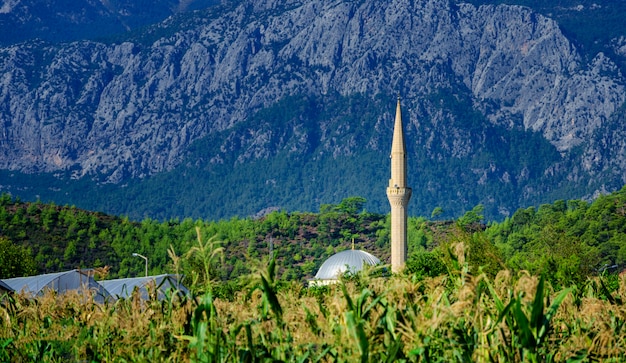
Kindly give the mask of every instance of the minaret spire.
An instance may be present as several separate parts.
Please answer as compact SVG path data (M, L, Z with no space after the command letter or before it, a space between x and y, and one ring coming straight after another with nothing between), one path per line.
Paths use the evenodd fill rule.
M391 180L389 186L406 187L406 147L404 139L403 125L402 120L400 97L398 96L392 143L391 154Z
M407 210L406 208L412 193L412 189L407 187L406 168L406 147L404 139L400 97L398 95L391 151L391 176L387 190L387 194L391 208L391 263L393 272L400 272L404 267L407 256Z

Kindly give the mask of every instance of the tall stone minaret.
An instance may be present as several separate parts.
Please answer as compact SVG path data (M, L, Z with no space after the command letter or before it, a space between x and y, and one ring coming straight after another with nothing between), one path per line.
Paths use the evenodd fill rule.
M406 148L405 144L401 111L400 98L398 97L394 127L391 154L391 176L387 190L387 196L389 200L391 208L391 258L392 272L400 272L404 267L407 256L407 206L413 191L407 186L406 175Z

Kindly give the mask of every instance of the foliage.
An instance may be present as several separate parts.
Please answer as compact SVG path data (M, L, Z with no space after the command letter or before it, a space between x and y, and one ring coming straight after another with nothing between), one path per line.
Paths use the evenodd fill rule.
M0 279L33 275L36 271L35 267L35 263L28 249L14 244L6 237L0 236Z
M109 267L111 277L126 277L144 275L144 262L132 256L135 252L147 257L149 274L172 272L184 274L189 279L199 279L199 286L205 279L224 281L248 274L253 270L249 260L260 259L275 252L281 267L278 275L301 280L312 278L324 259L340 250L354 246L373 252L382 258L386 258L385 244L377 243L382 230L386 228L386 216L368 213L361 210L365 200L360 197L350 197L333 207L330 212L317 214L276 211L258 219L233 218L214 222L190 219L161 222L150 219L136 222L124 217L117 217L81 210L72 206L58 206L54 204L25 203L4 194L0 208L0 229L17 249L28 252L28 257L35 260L35 269L29 273L55 272L77 268ZM178 258L179 264L168 263L168 256L173 260ZM178 256L186 257L183 261Z
M24 202L1 196L0 220L4 242L13 244L9 238L28 243L32 234L50 237L50 245L41 242L37 254L74 242L75 249L92 248L96 256L99 246L120 259L118 275L126 269L141 274L144 266L130 256L134 250L149 256L151 271L166 269L187 275L192 295L189 299L173 294L165 301L141 301L138 296L101 305L78 295L47 295L33 300L20 295L7 295L0 299L0 359L59 361L363 361L465 362L470 361L542 362L623 361L626 357L625 323L626 280L613 272L620 270L626 222L626 188L592 202L561 201L520 210L501 223L478 224L480 209L460 221L428 221L423 218L409 218L410 255L404 274L386 276L358 273L332 286L305 288L301 282L304 263L321 260L338 249L350 247L351 239L382 256L388 247L388 218L353 208L322 207L320 214L273 212L257 220L235 218L225 221L132 221L66 207ZM236 260L245 262L235 275ZM352 198L342 205L350 206L360 201ZM58 248L59 261L68 249Z
M528 309L524 309L525 305L521 294L512 299L505 307L502 307L502 302L496 300L497 307L500 310L499 321L504 319L511 332L511 344L506 347L501 347L502 355L506 356L508 360L513 361L518 357L523 361L534 362L544 361L548 362L553 361L556 353L546 349L548 345L546 341L552 327L552 319L556 313L558 308L570 292L570 290L566 289L560 292L546 311L544 294L545 290L544 285L545 281L544 276L541 276L535 292L534 298Z
M494 279L469 273L462 263L445 276L417 280L398 275L384 278L362 276L358 285L349 281L334 285L310 289L275 278L275 260L271 259L262 273L250 275L251 284L242 287L229 299L218 298L210 290L188 299L172 293L165 301L141 300L138 295L102 305L73 293L57 296L50 294L32 299L19 295L4 296L0 303L0 356L3 360L51 362L62 361L179 361L202 362L252 361L421 362L465 362L472 361L519 362L586 361L619 362L626 358L626 337L623 333L626 319L626 281L622 278L608 300L598 279L588 279L583 287L585 298L577 303L572 288L553 291L548 281L541 277L503 271ZM201 291L192 285L192 291Z
M202 286L204 291L210 290L210 285L219 278L219 266L224 264L223 248L219 246L221 242L215 240L215 235L204 242L203 243L200 228L196 225L197 245L190 248L185 255L185 260L188 266L186 270L191 272L191 278L194 286Z
M504 269L504 260L501 255L501 253L483 233L473 233L468 237L469 243L467 243L468 253L468 263L470 266L470 271L475 274L483 273L492 278L496 276L498 272Z
M149 274L171 272L183 274L190 280L221 282L213 296L231 296L237 284L234 280L255 270L252 261L275 255L278 265L277 275L285 279L305 281L313 276L323 261L338 251L355 247L372 253L384 261L389 260L389 216L370 213L362 209L366 202L363 197L349 197L336 204L321 204L319 214L275 211L257 219L235 218L213 222L189 219L160 222L150 219L136 222L126 218L85 211L74 207L39 203L24 203L5 194L0 199L0 229L3 235L2 246L18 252L23 264L15 265L27 269L17 274L54 272L76 268L109 267L111 277L125 277L143 275L144 263L131 255L136 252L148 257ZM622 190L609 195L601 196L592 203L576 200L566 201L558 200L553 203L519 210L500 223L483 224L482 206L478 205L456 221L429 221L424 218L410 217L408 221L409 270L420 275L430 275L428 256L439 256L448 268L452 265L448 251L454 246L464 246L470 271L474 274L484 273L493 278L502 268L546 275L553 286L581 285L589 276L605 271L611 273L623 269L626 262L626 191ZM171 259L178 258L179 264L168 263L168 255ZM29 260L34 260L34 270L29 268Z
M478 224L482 222L484 218L483 213L485 207L481 205L477 205L471 210L467 212L461 217L459 218L457 222L461 227L465 229L469 229Z
M417 278L422 279L426 277L435 277L447 274L448 272L447 266L437 251L421 251L411 255L409 259L406 261L405 272L410 274L414 274Z
M619 191L599 198L591 204L585 201L575 200L566 202L561 200L535 208L521 209L501 223L492 223L485 232L486 238L492 241L502 253L508 267L517 270L526 270L536 274L544 273L554 285L582 284L588 276L600 272L604 266L611 267L615 270L624 267L625 261L622 256L623 247L626 240L626 186Z
M348 214L357 214L361 212L366 202L366 199L362 197L350 197L343 199L337 207L337 211Z

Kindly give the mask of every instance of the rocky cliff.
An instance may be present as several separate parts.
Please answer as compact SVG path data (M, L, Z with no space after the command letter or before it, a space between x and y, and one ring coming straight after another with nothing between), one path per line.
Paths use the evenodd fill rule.
M564 156L578 155L580 162L568 177L581 180L607 172L624 184L626 177L625 139L613 136L623 133L624 77L611 59L601 53L586 62L554 21L520 6L454 4L448 0L334 1L321 0L293 1L249 1L179 15L122 40L109 42L81 41L64 44L32 42L0 48L0 168L29 173L71 171L74 178L95 177L114 183L171 170L182 163L192 142L220 133L221 150L207 157L216 164L228 153L235 153L239 163L276 156L279 151L269 135L251 127L241 135L230 129L287 97L361 94L371 98L398 94L402 95L409 143L433 161L466 156L476 152L475 130L453 126L469 114L477 114L492 126L538 132ZM393 108L382 109L370 135L338 145L336 135L347 135L360 124L356 113L349 123L318 124L314 135L294 128L288 137L306 144L306 140L317 139L315 150L341 156L368 150L386 153ZM296 153L311 152L311 147L299 147L297 142L290 145ZM478 181L489 168L489 161L475 172ZM497 177L524 183L524 175L502 176ZM465 109L453 109L445 105L461 100ZM556 163L545 169L544 174L559 168Z

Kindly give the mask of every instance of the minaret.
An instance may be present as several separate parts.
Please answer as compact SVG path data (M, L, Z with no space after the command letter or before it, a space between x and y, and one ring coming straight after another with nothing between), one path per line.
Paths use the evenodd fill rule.
M407 256L407 206L411 196L412 192L411 188L407 187L406 176L406 148L404 140L404 136L401 111L400 98L398 97L394 127L391 154L391 176L387 190L387 196L389 200L391 208L391 257L392 273L400 272L404 267Z

